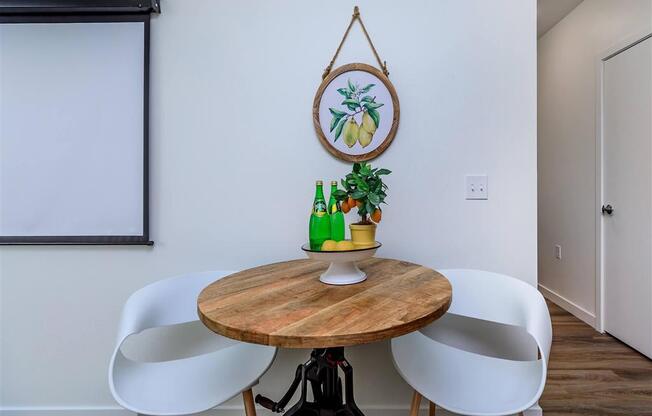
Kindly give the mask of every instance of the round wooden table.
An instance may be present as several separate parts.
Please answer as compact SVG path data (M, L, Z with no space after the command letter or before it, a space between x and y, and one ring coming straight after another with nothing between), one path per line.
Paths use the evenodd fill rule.
M276 412L282 412L298 386L301 385L301 398L285 415L292 416L307 413L313 415L362 415L353 398L352 368L344 356L344 347L378 341L403 335L427 325L443 315L449 307L452 297L452 289L447 279L437 272L427 267L399 260L373 258L357 264L369 276L364 282L347 286L331 286L320 282L319 277L326 269L328 264L311 260L298 260L271 264L239 272L212 283L201 292L198 299L198 314L204 324L218 334L241 341L287 348L313 348L310 359L306 363L299 365L289 391L278 403L258 395L255 401ZM343 396L338 368L344 372L346 392ZM314 402L307 402L306 393L309 383L313 392Z

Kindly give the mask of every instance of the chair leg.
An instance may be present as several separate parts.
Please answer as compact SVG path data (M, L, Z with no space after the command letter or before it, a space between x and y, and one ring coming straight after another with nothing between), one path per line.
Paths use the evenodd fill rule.
M436 410L436 405L431 400L429 403L429 416L435 416Z
M412 399L410 412L410 416L418 416L421 399L421 394L415 390Z
M245 415L248 416L256 416L256 412L255 407L252 390L250 389L249 389L242 392L245 411Z

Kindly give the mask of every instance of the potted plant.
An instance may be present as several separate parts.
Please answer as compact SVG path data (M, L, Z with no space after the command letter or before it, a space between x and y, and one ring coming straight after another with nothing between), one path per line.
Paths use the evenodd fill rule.
M351 173L347 174L341 181L344 190L337 190L334 194L336 199L341 202L341 206L344 213L348 213L352 208L357 207L360 221L349 226L351 231L351 239L356 248L364 248L373 246L376 242L375 238L376 226L382 219L382 211L380 206L385 200L388 187L382 180L382 176L390 174L391 170L380 168L373 168L369 163L354 163Z

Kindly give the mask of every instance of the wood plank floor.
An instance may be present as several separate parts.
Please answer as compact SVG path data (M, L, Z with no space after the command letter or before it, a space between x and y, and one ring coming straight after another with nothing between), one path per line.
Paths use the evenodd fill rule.
M652 416L652 361L609 335L599 333L572 315L552 303L548 303L553 323L553 340L546 387L540 402L545 416L578 415L590 415L594 416L613 415Z

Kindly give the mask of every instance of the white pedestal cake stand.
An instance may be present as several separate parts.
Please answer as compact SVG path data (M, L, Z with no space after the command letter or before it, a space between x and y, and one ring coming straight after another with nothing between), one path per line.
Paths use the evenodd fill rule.
M336 285L346 285L358 283L363 281L367 278L366 274L357 267L356 262L373 257L381 244L377 242L373 247L354 250L338 251L323 251L311 250L308 244L303 245L302 248L310 259L327 262L331 265L320 277L320 281L327 284Z

